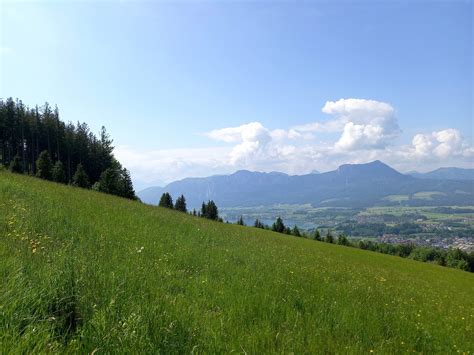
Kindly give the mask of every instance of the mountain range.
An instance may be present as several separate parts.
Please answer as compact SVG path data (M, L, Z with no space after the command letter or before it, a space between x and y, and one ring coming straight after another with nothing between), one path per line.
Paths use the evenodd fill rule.
M383 205L463 205L474 204L474 180L465 178L469 173L463 173L460 179L456 179L456 168L443 168L430 173L413 175L403 174L378 160L367 164L344 164L335 170L323 173L312 173L305 175L289 175L278 172L263 173L241 170L229 175L218 175L200 178L188 178L170 183L164 187L151 187L137 193L144 203L157 204L162 193L167 191L175 198L182 194L186 197L188 208L199 208L202 202L213 199L219 207L243 207L282 204L310 204L316 207L365 207ZM472 173L470 169L460 169Z
M409 173L411 176L419 178L428 179L438 179L461 180L474 180L474 169L468 169L452 167L443 167L433 171L425 173L421 173L414 171Z

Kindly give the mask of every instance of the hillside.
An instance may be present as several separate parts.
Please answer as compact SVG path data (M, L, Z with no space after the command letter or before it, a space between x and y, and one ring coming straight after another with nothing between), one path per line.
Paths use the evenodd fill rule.
M137 194L145 203L158 204L160 193L169 192L174 198L184 193L190 206L199 207L202 202L212 198L220 207L236 207L281 204L310 204L316 207L365 207L385 205L399 205L389 197L396 195L407 196L403 203L410 206L429 205L463 205L472 204L474 193L474 186L471 181L460 181L433 179L420 179L400 173L380 161L364 164L346 164L333 171L324 173L293 176L275 172L269 173L253 172L242 170L230 175L221 175L202 178L189 178L171 183L163 188L149 188ZM422 192L436 192L433 199L418 198Z
M474 352L474 274L356 249L291 237L253 228L222 224L100 193L42 181L34 178L0 172L0 341L0 353L78 352L83 353L227 353L231 352L248 353L393 353L410 352L437 353Z

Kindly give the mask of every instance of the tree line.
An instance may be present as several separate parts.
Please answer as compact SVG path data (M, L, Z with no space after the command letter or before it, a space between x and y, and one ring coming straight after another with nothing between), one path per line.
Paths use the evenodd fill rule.
M0 99L0 163L15 173L25 174L60 183L69 184L84 188L91 188L98 191L136 200L130 173L114 158L112 140L103 126L98 137L92 133L86 123L67 123L61 120L57 106L53 108L47 103L40 107L37 105L33 108L24 105L22 101L9 98L5 100Z
M175 203L174 203L171 195L167 192L162 194L162 195L158 204L161 207L173 209L181 212L188 213L194 216L202 217L208 219L223 222L222 218L219 217L218 207L213 200L209 200L207 203L203 202L200 211L196 211L196 208L189 212L187 209L186 200L183 194L178 197Z

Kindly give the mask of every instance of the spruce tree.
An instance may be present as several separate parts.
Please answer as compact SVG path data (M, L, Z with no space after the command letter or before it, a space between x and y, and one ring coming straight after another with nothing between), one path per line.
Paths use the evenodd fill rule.
M177 198L175 205L175 209L182 212L186 213L187 211L186 201L184 195L181 195L181 196Z
M334 243L334 238L331 233L329 229L327 232L327 234L325 238L325 242L330 243Z
M113 168L108 168L101 173L97 186L96 183L94 189L97 189L98 191L110 194L118 195L120 191L119 182L120 177L117 169Z
M245 226L245 223L243 219L243 218L242 214L237 221L237 225Z
M52 177L53 181L60 183L66 183L66 177L64 167L61 161L59 159L54 165L52 171Z
M278 217L275 223L273 223L272 228L273 231L280 233L284 233L285 231L285 226L281 217Z
M107 169L101 173L99 181L95 185L94 183L93 189L102 192L115 195L133 200L137 199L133 188L133 184L128 170L124 168L122 169L119 163L117 161L114 166Z
M264 227L263 223L257 218L254 223L254 227L256 228L260 228L263 229Z
M51 159L49 153L45 150L40 153L40 154L36 162L37 170L37 174L36 172L37 177L47 180L51 180L52 178L52 164Z
M89 178L87 174L82 165L83 164L78 164L77 168L72 180L74 186L75 186L83 188L89 188Z
M320 232L317 228L314 233L314 240L321 241L321 237Z
M350 244L350 243L346 236L342 234L338 236L337 244L347 246L351 245Z
M298 227L295 225L292 231L292 233L294 236L301 237L301 234Z
M121 178L122 176L121 183L121 196L130 199L134 200L137 199L133 186L132 180L129 171L125 168L123 168L122 171Z
M173 209L173 201L171 195L167 192L166 192L162 194L162 195L159 202L159 206L162 207Z
M206 218L213 220L217 220L219 219L218 210L217 206L213 200L209 200L207 204L205 209L206 211Z
M11 172L16 173L23 173L23 169L21 160L19 154L15 155L10 164L9 169Z

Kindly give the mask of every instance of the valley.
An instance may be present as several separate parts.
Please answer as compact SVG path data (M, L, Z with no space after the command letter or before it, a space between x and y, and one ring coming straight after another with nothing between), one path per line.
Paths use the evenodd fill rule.
M174 196L185 195L189 206L198 210L202 201L215 200L224 220L234 223L241 217L247 225L253 225L256 219L270 226L280 216L288 226L296 226L309 234L316 229L345 235L352 239L361 239L393 244L408 243L445 249L459 248L468 252L474 250L474 196L473 169L443 168L423 174L419 173L403 174L380 161L375 161L365 164L344 164L335 170L323 173L314 172L306 175L289 175L277 172L268 173L245 171L238 171L229 175L219 175L201 178L188 178L170 183L164 187L151 187L137 193L143 202L156 205L161 194L167 192Z
M279 205L252 207L228 208L221 209L224 220L234 221L242 216L246 224L251 225L258 217L263 223L271 225L279 215L290 226L296 225L300 228L309 232L317 228L324 231L330 230L336 234L344 234L353 239L370 239L380 242L396 244L410 242L418 245L431 246L443 248L458 247L467 251L474 251L474 206L463 206L441 207L431 206L409 207L405 206L391 207L349 208L319 208L307 204L303 205Z

